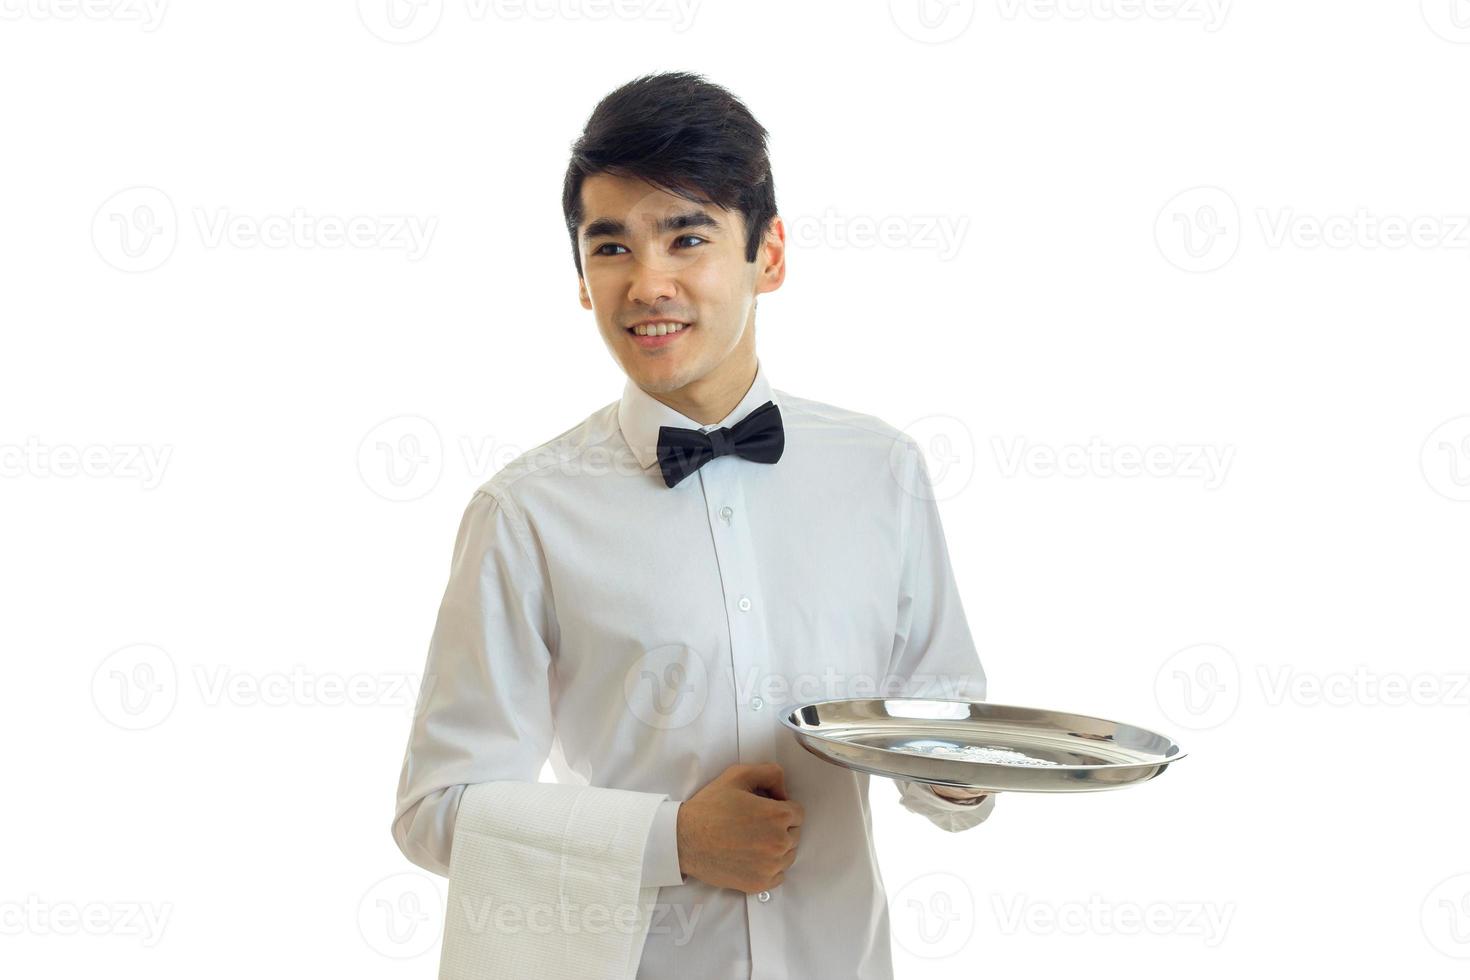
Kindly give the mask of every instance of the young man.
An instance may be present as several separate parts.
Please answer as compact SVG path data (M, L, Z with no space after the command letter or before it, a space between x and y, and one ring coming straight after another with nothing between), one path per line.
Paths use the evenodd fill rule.
M763 128L729 92L691 74L640 77L604 98L574 146L563 197L582 301L627 380L621 399L505 467L475 493L462 520L399 787L392 835L410 861L446 875L458 802L468 783L536 779L549 756L559 781L663 795L643 853L643 886L662 886L636 976L655 980L769 977L891 978L887 904L870 837L869 776L825 762L803 750L780 722L782 708L804 700L872 696L984 697L985 679L962 609L922 455L911 437L876 418L772 389L755 351L756 297L783 284L785 236L776 205ZM971 828L989 816L994 798L900 781L900 802L949 831Z

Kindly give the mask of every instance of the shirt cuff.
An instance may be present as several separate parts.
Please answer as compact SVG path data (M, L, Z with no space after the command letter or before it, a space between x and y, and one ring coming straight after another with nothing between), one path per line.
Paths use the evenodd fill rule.
M680 870L677 846L677 814L682 801L674 800L664 800L659 804L650 828L643 858L641 887L660 887L686 884L687 878Z

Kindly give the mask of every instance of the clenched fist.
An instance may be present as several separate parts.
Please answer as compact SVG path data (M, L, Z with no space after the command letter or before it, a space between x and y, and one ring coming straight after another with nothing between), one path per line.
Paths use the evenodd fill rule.
M680 871L715 886L736 889L749 894L773 888L783 882L785 870L794 862L805 812L801 804L787 799L782 768L776 763L732 765L679 806L677 821L677 843Z

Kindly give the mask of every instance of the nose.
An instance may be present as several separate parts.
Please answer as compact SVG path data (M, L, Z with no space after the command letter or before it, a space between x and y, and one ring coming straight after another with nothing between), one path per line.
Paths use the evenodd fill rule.
M678 291L673 269L664 264L645 261L632 262L631 280L629 284L628 298L631 303L654 308L676 297Z

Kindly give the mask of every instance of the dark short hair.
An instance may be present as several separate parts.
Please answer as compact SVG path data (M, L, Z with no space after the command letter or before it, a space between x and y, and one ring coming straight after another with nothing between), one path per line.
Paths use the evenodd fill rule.
M584 217L581 190L585 177L598 173L639 178L686 199L742 213L746 229L746 262L753 262L776 209L774 186L766 144L767 132L743 104L727 90L694 73L670 72L639 76L601 99L572 148L563 188L563 208L579 277L583 275L577 233Z

